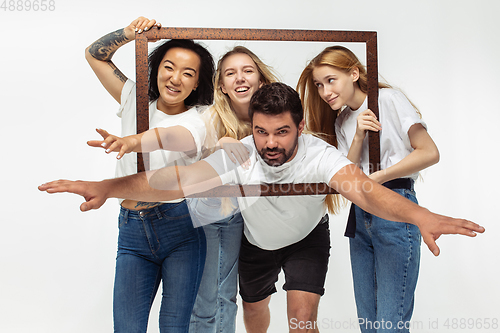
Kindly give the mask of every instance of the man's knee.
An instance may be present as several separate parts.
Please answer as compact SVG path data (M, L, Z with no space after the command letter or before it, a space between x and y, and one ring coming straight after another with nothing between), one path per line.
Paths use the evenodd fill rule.
M249 316L261 314L262 313L269 310L268 306L270 297L267 298L261 301L255 302L248 302L242 301L243 308L245 315Z
M288 303L287 301L288 310L287 310L289 318L304 322L313 321L317 320L317 315L320 295L304 292L300 292L295 291L291 292L288 292Z
M309 306L303 305L302 306L298 306L288 310L289 316L290 318L294 318L299 321L315 321L317 318L317 308L310 305Z

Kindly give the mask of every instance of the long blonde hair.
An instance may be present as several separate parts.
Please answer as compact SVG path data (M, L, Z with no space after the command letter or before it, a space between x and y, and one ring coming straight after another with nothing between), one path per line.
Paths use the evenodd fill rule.
M260 81L265 85L274 82L278 82L278 78L271 67L263 63L260 58L247 48L243 46L235 46L234 48L223 55L218 62L214 80L214 105L208 111L210 114L210 124L207 128L215 131L215 136L207 130L207 137L220 139L224 137L230 137L234 139L239 140L251 134L252 131L250 123L239 119L231 106L231 101L228 95L224 94L222 90L222 66L225 60L231 56L237 54L246 54L252 59L256 66L260 76ZM221 204L221 214L226 215L234 208L228 198L223 198ZM212 153L215 149L215 142L205 146L214 148L208 149L206 155Z
M313 80L313 71L316 67L325 66L333 67L343 72L348 73L354 68L359 68L359 78L356 83L363 93L367 94L367 73L365 68L353 52L346 48L341 46L332 46L326 48L314 58L309 63L303 71L298 82L297 89L303 103L306 128L312 131L322 133L327 142L337 147L337 142L335 132L335 123L338 113L331 109L329 105L320 97L318 90ZM379 88L391 88L387 84L378 82Z
M321 133L325 135L325 140L332 145L337 146L337 142L335 132L335 122L340 110L332 110L328 104L321 98L315 85L313 79L313 71L316 67L325 66L329 66L346 73L350 73L352 69L358 68L359 72L359 78L356 83L361 91L366 94L368 89L367 84L368 79L366 69L352 51L342 46L332 46L326 48L314 58L309 63L303 71L298 82L297 89L303 103L306 126L310 131ZM378 81L378 89L394 87L384 82ZM421 115L417 107L410 101L418 114Z
M346 48L341 46L332 46L326 48L314 58L309 63L303 71L298 81L297 89L303 104L304 112L305 126L309 131L317 133L326 141L337 148L337 140L335 132L335 122L337 117L341 110L332 110L330 106L320 97L318 90L313 80L313 70L318 67L323 66L329 66L346 73L350 73L352 69L358 68L359 72L359 78L356 83L361 91L366 94L368 89L368 80L366 68L362 64L353 52ZM327 202L328 207L330 212L334 212L347 202L338 195L332 202ZM392 88L389 84L382 82L378 82L378 88ZM419 111L414 104L410 102L420 116Z
M335 123L338 113L332 110L328 104L320 97L318 90L313 80L313 70L317 67L327 65L348 73L356 66L359 70L359 78L357 82L362 92L367 93L367 74L365 68L354 54L348 49L341 46L328 47L315 57L309 63L303 71L298 81L297 88L303 104L304 110L305 127L310 131L317 133L326 141L337 148L337 141L335 131ZM325 201L330 213L337 213L341 207L343 207L348 202L339 195L328 195ZM379 88L384 88L390 86L379 83Z
M260 76L260 80L263 85L279 81L272 68L263 63L252 51L243 46L236 46L220 58L218 62L214 80L214 104L211 109L212 113L212 124L215 125L216 135L218 139L225 137L230 137L239 140L251 134L251 127L249 123L244 121L239 120L231 106L231 101L227 94L224 94L221 87L223 78L222 75L222 66L225 60L231 56L237 54L246 54L252 59L256 66Z

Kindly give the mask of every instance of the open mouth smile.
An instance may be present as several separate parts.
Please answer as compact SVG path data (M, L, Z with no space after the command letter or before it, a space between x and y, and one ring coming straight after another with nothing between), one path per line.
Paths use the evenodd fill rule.
M234 90L238 93L244 93L248 91L249 91L249 87L239 87Z
M181 91L172 87L166 86L167 90L171 91L172 92L177 93Z

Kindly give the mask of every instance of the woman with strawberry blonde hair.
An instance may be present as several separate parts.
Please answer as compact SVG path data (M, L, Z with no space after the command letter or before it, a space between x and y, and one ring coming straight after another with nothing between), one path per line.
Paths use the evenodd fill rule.
M429 135L419 112L403 93L379 82L379 120L367 106L367 71L352 51L342 46L332 46L325 49L306 66L299 79L298 90L303 101L307 128L313 131L324 133L327 141L335 146L368 175L369 169L367 131L380 131L380 143L381 161L380 170L372 173L369 177L416 203L414 184L421 170L438 162L440 153ZM356 303L361 332L407 332L414 307L414 296L419 270L421 237L419 230L415 225L384 220L352 205L346 233L350 238L350 254Z

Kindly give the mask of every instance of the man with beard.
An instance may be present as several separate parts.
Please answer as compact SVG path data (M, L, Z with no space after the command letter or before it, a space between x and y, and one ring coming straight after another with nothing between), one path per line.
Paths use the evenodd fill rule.
M300 183L326 183L363 209L388 220L412 223L419 227L424 240L435 256L440 253L435 241L442 234L461 234L473 237L476 232L485 232L483 228L472 222L434 214L386 188L372 181L334 147L311 135L302 133L304 128L303 112L299 96L293 89L282 83L264 85L251 99L249 114L252 121L253 135L242 140L245 145L254 147L250 154L250 166L247 170L231 161L222 149L203 160L185 167L171 167L121 178L105 180L101 182L83 182L57 181L42 185L39 189L50 193L69 192L84 196L87 201L80 206L82 211L99 208L107 198L113 197L147 201L169 200L204 191L223 184ZM315 196L247 197L238 198L245 224L239 262L240 291L243 301L244 319L247 332L266 332L270 322L269 302L271 294L276 292L275 283L282 268L285 275L285 283L283 289L287 291L287 305L288 323L290 331L318 332L317 313L320 296L324 293L324 283L328 265L330 241L324 194Z

